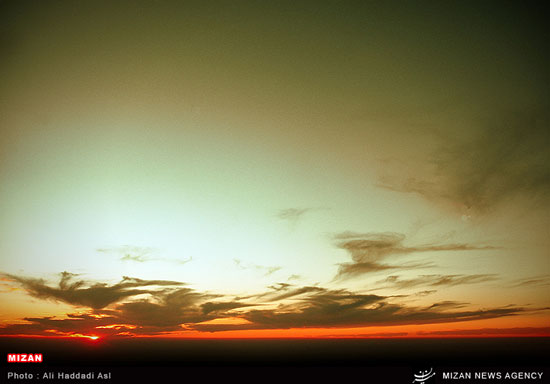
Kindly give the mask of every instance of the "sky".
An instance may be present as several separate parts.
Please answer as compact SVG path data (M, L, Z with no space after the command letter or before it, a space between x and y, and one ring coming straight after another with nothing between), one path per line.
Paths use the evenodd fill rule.
M548 11L538 2L173 1L0 1L0 293L0 335L92 337L392 337L549 336L550 238L550 108Z

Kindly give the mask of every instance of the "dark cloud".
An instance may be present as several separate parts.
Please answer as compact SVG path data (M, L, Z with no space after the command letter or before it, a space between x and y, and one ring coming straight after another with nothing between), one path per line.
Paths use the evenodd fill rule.
M293 328L322 327L354 327L382 325L427 324L434 323L467 321L516 315L525 312L523 308L512 306L479 310L457 310L466 306L466 303L446 301L436 303L428 307L418 308L388 302L391 298L382 296L358 294L344 290L332 290L316 287L302 287L290 291L290 295L283 298L293 298L293 303L284 305L280 304L274 309L253 309L238 315L248 323L243 324L194 324L193 328L202 331L214 332L229 330L262 329Z
M241 315L249 324L226 325L222 324L196 324L196 329L212 332L217 330L234 329L293 328L321 326L335 326L336 324L352 326L357 315L356 311L361 307L379 302L383 297L372 295L362 295L340 290L335 291L314 287L304 287L297 290L290 297L310 293L296 303L289 305L280 305L274 310L251 310Z
M394 269L404 270L405 269L412 269L433 267L435 265L429 262L417 263L406 263L398 265L392 265L384 264L373 262L361 262L359 263L343 263L339 264L338 275L337 273L336 279L344 278L349 278L361 275L368 273Z
M66 319L56 319L52 317L30 318L23 318L28 323L12 324L0 328L0 335L48 335L53 336L60 335L64 335L68 336L76 334L84 334L88 335L95 334L112 334L117 332L110 332L107 327L102 331L97 331L96 327L107 326L112 324L116 324L117 319L109 316L99 317L95 317L88 314L68 314Z
M196 323L212 319L214 317L209 312L205 312L203 305L206 300L210 300L220 296L199 292L189 288L179 288L161 291L154 294L148 299L122 303L116 306L114 312L119 320L123 323L131 324L140 328L147 327L159 330L172 330L179 329L181 324L190 323ZM223 316L223 314L215 313L218 315Z
M317 293L322 292L326 292L326 289L320 287L312 286L304 286L306 287L296 288L298 289L287 290L287 292L275 296L271 299L274 301L282 300L309 293L315 292Z
M216 295L201 293L188 288L169 288L150 293L150 297L146 299L121 303L109 309L96 309L91 313L83 315L67 315L68 318L61 319L45 318L25 318L26 324L15 324L0 328L0 334L31 334L38 335L47 334L53 330L59 334L116 335L133 335L138 334L151 335L182 330L182 324L191 323L199 323L203 321L210 320L216 316L224 316L221 306L205 312L203 302L218 297Z
M379 186L396 191L418 194L432 201L446 202L459 207L463 214L470 213L483 214L489 212L504 201L519 196L548 198L550 194L550 130L550 118L547 112L522 114L512 114L490 118L468 131L473 133L468 137L461 140L454 137L447 137L430 160L431 171L414 176L405 175L391 176L386 174L382 176Z
M378 282L381 283L387 283L390 288L402 289L420 286L428 286L432 287L447 286L482 283L483 282L493 281L497 279L497 275L491 274L456 275L445 275L435 274L433 275L423 275L410 279L401 279L400 276L395 275L389 276L385 279Z
M324 337L341 338L343 337L348 338L367 338L371 337L378 338L383 338L402 337L406 336L410 333L406 332L381 332L377 333L367 333L351 334L341 335L335 334L323 335Z
M214 332L228 330L297 328L318 327L356 327L390 325L422 324L456 322L495 318L516 315L525 312L523 308L510 306L506 307L478 310L455 310L462 307L463 303L447 302L437 303L427 308L417 308L389 303L387 297L356 294L342 290L338 291L325 290L304 297L299 302L288 305L281 305L274 309L252 310L244 313L240 316L249 323L243 324L195 324L193 328L202 331Z
M201 305L202 310L203 314L207 315L212 312L227 311L233 309L239 308L248 307L255 304L246 304L241 302L235 301L230 301L228 302L208 302Z
M519 327L515 328L494 328L472 329L453 330L445 331L422 331L418 332L418 335L433 336L476 336L505 335L540 336L550 336L550 327Z
M283 291L294 285L287 283L277 283L275 284L268 287L268 288L273 290L276 291Z
M142 325L138 326L121 323L121 318L108 316L96 317L88 314L80 315L68 314L66 318L56 319L51 317L33 318L23 318L27 323L11 324L0 328L0 335L19 335L77 337L87 337L91 336L108 337L126 337L138 335L157 335L182 329L179 325L163 326L152 326Z
M495 249L495 247L489 246L479 246L468 244L457 243L443 244L427 244L415 246L408 246L404 245L405 235L391 232L383 233L364 233L344 232L334 236L337 247L346 250L351 256L353 263L341 263L335 279L349 278L364 274L369 273L392 269L408 269L432 267L432 263L423 262L405 263L401 263L398 265L391 265L380 262L391 256L438 251L465 251Z
M385 233L361 233L345 232L335 236L338 247L347 250L351 255L354 262L378 261L390 255L407 254L418 252L443 251L465 251L495 249L493 246L479 246L468 244L457 243L445 244L428 244L416 246L405 246L403 243L405 239L405 235L391 232Z
M252 310L243 317L258 327L273 328L316 327L355 327L375 325L422 324L444 322L468 321L506 316L522 313L523 309L519 308L498 308L487 310L464 311L454 312L407 308L399 305L386 303L376 296L365 296L365 297L318 300L312 300L305 306L300 306L295 311L267 310ZM373 303L377 304L369 308L365 306Z
M97 283L91 284L83 280L73 280L76 275L67 272L63 272L57 287L48 285L43 279L28 278L12 275L4 275L8 278L22 286L31 296L42 299L48 299L65 302L69 304L97 309L103 308L111 304L132 296L155 292L154 290L148 289L137 289L139 288L155 286L173 286L182 285L182 283L174 281L158 280L144 280L128 277L124 277L118 284L110 285L103 283Z
M317 327L359 327L379 325L420 324L467 321L517 315L526 312L523 308L512 305L497 308L465 310L466 303L451 301L440 301L424 307L413 307L392 302L395 297L358 293L343 289L332 289L316 286L295 287L284 282L274 285L265 293L238 300L227 299L227 295L219 295L197 291L187 287L181 287L182 283L162 280L147 280L125 277L115 285L97 283L93 284L75 279L75 275L64 272L57 287L51 287L38 279L9 278L25 287L28 293L38 298L60 300L76 306L88 305L91 309L87 314L70 314L63 318L25 318L26 323L6 325L0 328L0 334L55 335L107 335L116 336L165 334L176 331L194 330L211 332L241 329L279 329ZM434 275L425 285L459 284L489 279L490 275L460 276L444 276ZM234 316L243 320L241 324L212 323L208 320L221 319ZM402 282L396 275L386 279L393 284ZM137 288L147 286L160 286L155 289L142 290ZM140 293L149 293L143 298L130 298ZM127 299L115 305L105 306ZM406 285L415 285L406 280Z
M517 280L513 285L514 287L525 286L543 286L550 285L550 276L548 275L541 275L537 276L534 276Z

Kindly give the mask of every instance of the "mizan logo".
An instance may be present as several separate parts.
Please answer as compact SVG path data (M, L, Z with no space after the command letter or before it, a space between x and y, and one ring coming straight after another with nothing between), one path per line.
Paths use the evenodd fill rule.
M412 383L418 383L422 384L424 383L432 377L436 375L436 374L433 370L433 368L430 368L430 370L419 371L417 374L414 374L414 379Z
M33 354L17 353L19 354L12 353L8 353L7 356L7 362L10 363L42 363L43 359L43 358L42 354Z

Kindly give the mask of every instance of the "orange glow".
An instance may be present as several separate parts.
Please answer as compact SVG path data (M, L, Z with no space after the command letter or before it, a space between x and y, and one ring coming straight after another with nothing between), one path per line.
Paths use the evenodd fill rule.
M133 329L138 328L134 325L122 324L111 324L113 325L99 326L94 327L97 329L113 329L118 330L123 328L128 329Z
M183 327L182 331L173 332L155 336L137 335L135 337L173 337L211 339L241 338L246 339L275 338L483 338L506 337L550 337L550 328L547 321L547 316L526 316L522 318L513 318L489 319L466 322L380 326L343 328L301 328L279 329L249 330L231 330L215 332L201 332ZM222 324L223 319L216 319L202 324ZM236 322L227 324L240 324Z
M98 319L109 317L108 315L100 314L88 314L88 316Z
M142 335L138 326L130 324L115 324L96 326L99 334L89 333L85 329L78 333L71 333L50 329L36 335L12 335L19 337L44 337L77 338L92 340L113 337L181 338L200 339L253 339L276 338L387 338L484 338L507 337L550 337L550 330L547 314L533 314L520 317L506 317L495 319L488 319L464 322L401 325L339 328L328 328L324 327L314 328L264 329L237 329L213 332L194 330L192 324L181 324L181 330L153 335ZM243 318L232 317L215 319L199 323L203 325L217 325L237 328L241 326L246 327L253 325ZM104 334L101 330L110 330Z
M99 336L95 335L86 335L78 333L67 333L59 331L52 329L47 329L49 330L45 330L45 332L52 333L58 336L58 337L79 338L84 338L88 339L95 340L99 339Z
M236 317L228 317L226 318L219 318L206 321L198 323L197 324L203 325L210 324L214 324L233 325L252 324L251 322L245 319Z

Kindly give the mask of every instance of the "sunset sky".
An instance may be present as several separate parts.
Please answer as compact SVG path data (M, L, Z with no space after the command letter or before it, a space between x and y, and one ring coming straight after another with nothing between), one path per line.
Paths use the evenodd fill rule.
M0 1L0 335L103 337L147 336L210 337L391 337L550 336L550 77L549 32L544 4L524 2L262 1Z

